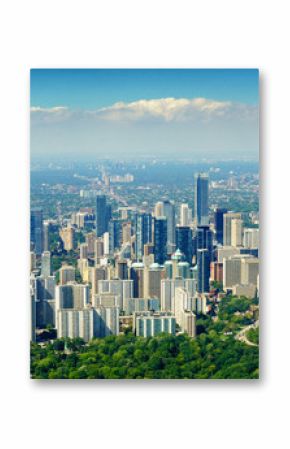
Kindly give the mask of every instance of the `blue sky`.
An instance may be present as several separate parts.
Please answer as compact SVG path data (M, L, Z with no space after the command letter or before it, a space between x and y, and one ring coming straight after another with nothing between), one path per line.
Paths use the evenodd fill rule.
M72 157L80 153L99 158L104 153L115 157L138 155L172 156L177 152L182 152L188 157L217 157L225 158L258 157L258 71L253 69L131 69L31 69L31 147L32 155L64 154Z

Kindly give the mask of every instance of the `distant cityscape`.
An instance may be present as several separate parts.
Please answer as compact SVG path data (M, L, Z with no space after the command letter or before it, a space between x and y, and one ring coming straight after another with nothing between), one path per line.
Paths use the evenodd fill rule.
M183 178L182 162L175 161L161 162L156 161L148 162L100 161L94 164L77 164L73 167L50 164L50 166L32 165L31 180L31 251L30 255L32 324L31 329L31 341L44 345L56 339L82 339L86 344L94 338L132 333L137 337L155 337L163 333L175 335L185 334L194 340L197 335L197 322L201 315L217 321L220 302L230 294L236 297L259 298L259 242L258 173L255 164L221 162L209 167L206 163L186 168ZM258 327L257 305L252 305L247 312L249 330ZM234 334L229 330L226 335Z

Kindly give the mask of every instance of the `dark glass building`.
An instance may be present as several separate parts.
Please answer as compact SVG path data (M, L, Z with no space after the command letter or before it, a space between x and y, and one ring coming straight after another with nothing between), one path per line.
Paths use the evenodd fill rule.
M197 283L197 289L198 293L205 293L209 292L210 284L209 285L210 271L210 260L209 253L207 249L200 249L198 250L197 251L197 276L198 274Z
M195 217L197 226L209 225L209 216L208 201L209 183L208 174L202 173L198 173L200 174L195 175L195 199L194 203Z
M154 257L155 263L157 263L161 265L166 261L167 257L167 219L164 217L155 217L154 220Z
M177 251L178 249L185 255L185 259L188 263L192 264L193 250L193 239L192 230L190 227L186 226L177 226L176 229L176 247Z
M41 208L33 208L32 210L31 208L30 221L30 238L31 242L33 245L33 249L37 255L40 255L43 251L43 212Z
M108 231L108 228L110 205L108 209L106 201L106 196L104 195L97 195L96 200L96 233L97 237L101 237L104 233Z
M228 212L228 210L224 208L217 208L214 213L214 221L215 233L215 237L217 242L222 245L223 243L223 218L224 214Z
M109 221L108 229L109 233L109 248L110 254L113 254L115 250L121 248L122 240L122 227L123 221L118 219L114 219Z
M196 252L200 249L207 249L209 253L210 260L212 260L213 254L213 234L209 226L198 226L196 230Z
M168 200L164 200L166 201L163 201L163 213L167 220L167 244L170 245L174 245L175 241L175 207L173 203Z
M137 260L141 260L144 254L144 244L152 242L152 215L148 213L141 213L135 215L134 224L135 238L136 236L135 243L135 252Z

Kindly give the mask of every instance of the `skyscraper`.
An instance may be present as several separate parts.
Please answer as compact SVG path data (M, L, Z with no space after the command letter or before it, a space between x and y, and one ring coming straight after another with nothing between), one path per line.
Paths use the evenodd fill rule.
M195 217L197 226L208 225L209 223L208 197L209 181L208 174L204 173L200 173L195 176L195 199L194 203L195 209Z
M97 237L101 237L108 229L108 220L109 214L106 201L106 196L100 194L96 196L96 233Z
M206 249L199 249L197 252L197 262L198 278L197 289L198 293L204 293L209 292L209 288L210 268L210 262L209 251Z
M169 200L165 200L164 202L163 200L163 213L167 220L167 245L168 247L172 247L175 243L175 208L174 204L170 201Z
M223 208L217 208L214 213L214 219L215 233L215 237L217 242L222 245L223 243L223 217L226 212L227 214L227 209Z
M36 255L41 255L41 254L43 250L43 212L41 208L33 208L32 210L31 208L30 223L30 240L34 247L34 251Z
M241 213L233 213L229 212L231 213L225 213L223 216L223 245L226 246L231 246L232 244L232 220L237 219L241 219Z
M182 226L189 226L190 222L190 211L188 205L189 204L182 203L180 207L180 217L179 224Z
M42 253L41 260L41 274L43 277L47 277L51 275L51 255L49 251L45 251Z
M196 250L203 249L207 249L209 253L210 260L212 260L213 244L213 239L212 232L209 226L198 226L196 230Z
M135 252L137 260L141 260L143 256L144 252L144 244L152 242L152 215L147 213L143 213L139 214L136 214L135 217L134 228L135 226Z
M243 221L240 219L239 219L236 218L231 221L231 246L236 247L242 246L243 240Z
M177 226L176 229L176 248L180 250L185 256L185 260L190 264L192 263L193 250L192 245L192 229L188 226Z
M155 262L161 265L164 264L165 261L167 257L167 219L164 217L155 217L154 220L154 254Z

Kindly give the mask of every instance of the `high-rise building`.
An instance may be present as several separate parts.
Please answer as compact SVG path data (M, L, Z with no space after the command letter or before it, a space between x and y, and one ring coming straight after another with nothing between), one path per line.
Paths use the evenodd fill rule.
M89 302L89 284L83 284L71 283L64 285L60 285L56 287L56 310L63 309L81 309L87 306Z
M148 337L152 337L164 332L170 334L175 335L176 329L176 321L175 317L168 313L164 312L135 312L134 315L134 319L133 321L134 325L133 330L135 330L137 336Z
M97 308L90 308L79 310L70 310L61 309L57 311L57 334L58 338L75 338L79 337L84 339L87 342L94 337L104 337L113 334L118 335L119 331L119 309L116 307L99 307Z
M237 218L231 220L231 245L234 247L238 247L242 246L243 240L243 221L240 219L235 219Z
M122 221L118 219L111 219L109 223L109 254L114 254L115 250L121 248L122 242Z
M214 212L214 219L215 237L217 242L222 245L223 243L223 218L224 214L228 212L227 209L223 208L217 208Z
M245 248L254 249L259 248L259 229L255 228L245 228L244 231L243 245Z
M209 283L210 275L210 257L208 249L201 249L197 250L197 266L198 274L197 291L200 293L205 293L209 292L209 287L210 287Z
M213 235L211 230L209 226L198 226L196 230L196 252L200 249L207 249L209 254L210 260L212 260L213 254Z
M45 251L42 253L41 260L41 274L44 278L45 277L51 276L51 254L49 251Z
M143 298L144 296L144 273L145 267L144 269L144 264L139 262L135 262L137 263L133 263L130 269L130 278L133 282L133 293L132 297L139 298Z
M150 267L145 269L144 274L144 297L157 298L161 299L160 298L161 294L161 279L165 277L165 271L164 267L156 263L154 263L149 266Z
M204 173L200 173L195 175L195 217L197 226L209 225L209 212L208 203L209 185L209 181L208 174Z
M69 282L75 281L75 268L72 266L71 266L64 264L60 269L59 271L60 285L64 285L68 283Z
M174 204L170 201L169 200L165 200L164 202L163 200L163 215L166 217L167 221L167 246L169 247L174 245L175 243L175 208Z
M80 259L88 259L88 244L86 243L81 243L79 248L80 250Z
M55 294L56 282L55 276L47 276L45 277L41 276L37 276L33 279L35 300L40 301L51 300L55 298Z
M92 295L94 295L98 293L99 291L98 286L98 282L101 280L106 280L106 268L100 266L90 267L91 277L92 291Z
M231 212L223 214L223 246L232 246L232 220L236 219L241 220L241 213L234 213Z
M128 279L128 264L126 259L124 260L121 259L117 261L116 266L116 274L117 278L125 280L126 279Z
M107 206L106 197L105 195L100 194L96 196L96 233L97 237L102 237L103 234L108 231L108 220L110 213Z
M95 232L89 232L85 237L86 244L88 245L88 256L92 256L94 255L94 251L95 245L96 236Z
M100 280L98 284L98 287L99 293L111 293L117 295L118 295L119 299L118 298L119 302L118 305L121 311L122 309L123 311L123 302L125 298L132 298L133 296L133 280L125 280L113 279L111 280Z
M182 332L186 332L190 337L194 338L196 335L196 315L192 311L192 299L189 294L187 290L179 287L175 291L175 312L176 322L180 327Z
M142 259L144 252L144 244L152 242L152 215L147 213L141 213L137 214L136 213L134 226L135 228L135 252L137 261Z
M43 251L49 251L50 237L50 223L48 222L44 222L43 225Z
M102 238L98 238L95 240L94 247L94 251L95 265L99 265L102 258L103 258L104 254L104 242Z
M161 280L161 310L170 312L175 313L175 289L179 287L185 289L188 293L190 297L194 297L196 293L196 281L193 279L182 279L165 279Z
M122 223L122 243L123 245L127 243L131 244L131 237L132 229L131 222L124 222L126 223Z
M164 263L167 258L167 219L164 217L160 217L156 218L155 216L154 221L154 254L155 262L161 265L164 264Z
M162 217L164 216L163 203L164 202L160 201L156 203L154 209L154 217L159 218L157 217Z
M176 248L180 250L184 255L185 256L185 260L190 264L192 263L193 250L192 245L192 229L188 226L177 226L176 229Z
M179 222L180 226L189 226L191 221L190 212L188 204L184 203L182 203L180 207L180 218Z
M70 251L74 249L75 247L75 232L74 228L70 227L65 227L67 228L62 228L60 231L60 236L63 242L64 248L66 251Z
M31 209L30 220L30 238L32 245L33 243L33 248L36 255L41 255L41 254L43 250L43 212L41 208L33 208Z

